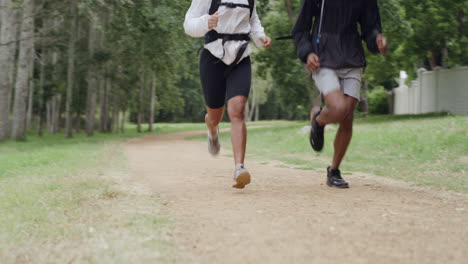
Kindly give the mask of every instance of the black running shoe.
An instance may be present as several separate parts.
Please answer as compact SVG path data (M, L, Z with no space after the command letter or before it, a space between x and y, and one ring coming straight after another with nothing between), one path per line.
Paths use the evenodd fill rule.
M349 184L341 177L341 173L339 169L331 169L329 166L327 169L327 185L331 187L342 188L349 188Z
M316 120L317 116L320 114L321 110L320 108L320 110L316 112L313 116L311 123L311 127L309 140L311 145L314 150L318 152L322 150L323 149L324 141L324 130L325 126L320 126Z

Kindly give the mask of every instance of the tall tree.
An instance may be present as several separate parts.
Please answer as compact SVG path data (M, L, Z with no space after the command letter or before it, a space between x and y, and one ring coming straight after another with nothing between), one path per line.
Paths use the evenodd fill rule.
M86 115L86 132L88 136L93 136L94 132L95 117L96 111L97 89L98 81L97 83L96 68L94 59L97 42L97 35L98 33L96 27L95 18L91 16L89 28L88 47L89 56L92 63L89 65L87 79L87 92Z
M29 128L31 124L33 112L34 92L34 67L35 55L35 51L33 47L33 51L31 53L32 58L31 59L32 64L30 67L29 87L28 95L27 114L26 128Z
M22 21L20 38L20 48L18 62L18 67L16 79L15 92L12 135L15 140L22 140L26 139L26 114L27 106L26 102L27 98L30 73L30 67L32 67L32 54L34 46L34 0L24 0L22 4Z
M72 137L73 131L73 127L72 104L72 98L74 85L75 63L75 56L76 52L75 48L76 44L77 24L77 17L76 1L71 0L71 16L70 35L68 47L68 57L67 80L66 107L66 137Z
M150 105L149 127L148 129L149 131L153 131L154 118L155 110L155 105L156 93L155 95L156 89L156 77L154 73L153 73L151 86Z
M14 6L17 1L9 0L2 0L2 8L0 8L1 17L0 36L0 141L7 139L10 135L10 116L11 96L13 85L12 73L14 68L15 61L16 43L17 24L16 22L17 10Z
M142 132L142 124L143 120L144 100L145 80L145 74L143 70L140 74L141 74L138 102L139 102L138 107L137 126L137 130L138 132Z

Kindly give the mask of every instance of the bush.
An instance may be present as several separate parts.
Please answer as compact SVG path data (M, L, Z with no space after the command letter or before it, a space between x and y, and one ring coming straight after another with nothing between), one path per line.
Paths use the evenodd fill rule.
M388 114L389 112L388 95L386 90L381 86L378 86L368 92L368 96L369 112L375 114Z

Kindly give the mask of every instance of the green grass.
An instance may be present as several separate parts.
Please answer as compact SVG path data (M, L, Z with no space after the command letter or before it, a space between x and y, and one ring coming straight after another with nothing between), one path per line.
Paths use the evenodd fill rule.
M408 181L418 185L422 185L468 193L468 177L466 173L468 169L468 116L453 116L445 114L430 114L417 116L373 116L366 118L358 118L355 123L353 139L346 157L340 169L346 174L362 172ZM308 132L302 135L300 131L309 122L293 122L270 128L250 129L248 135L247 158L252 157L263 162L280 161L296 168L324 172L326 166L330 164L333 152L333 140L336 133L337 126L330 126L326 133L326 142L323 152L317 154L312 151L308 141ZM230 137L225 132L221 139L224 147L230 147ZM196 137L200 139L205 137Z
M134 125L128 125L125 134L106 134L98 133L93 137L77 134L71 139L66 139L63 134L47 135L41 138L30 134L26 142L0 142L0 229L0 263L23 262L45 263L56 262L120 263L168 260L174 255L171 251L172 246L164 234L171 224L170 220L159 216L160 199L128 177L122 150L119 144L122 140L145 135L170 133L193 130L205 130L205 124L157 124L155 132L137 133ZM468 193L467 179L468 159L467 148L468 116L425 115L421 116L374 116L356 120L354 139L341 169L347 174L362 172L404 180L418 184ZM336 127L327 130L325 150L319 154L313 153L308 142L308 134L299 132L309 122L265 121L249 124L248 157L256 159L262 163L323 172L330 161L332 153L332 143ZM223 147L230 147L230 139L226 132L221 136ZM222 123L221 128L227 128L230 124ZM206 135L195 138L205 140Z
M100 162L97 158L96 147L113 141L126 139L153 134L163 134L194 130L200 130L204 128L204 124L191 124L187 123L177 124L166 124L156 124L154 132L149 132L137 133L135 125L128 125L124 134L110 133L97 133L92 137L87 137L84 133L76 134L70 139L65 138L63 134L45 134L42 138L32 134L28 135L27 141L21 142L8 141L0 143L0 180L9 177L22 175L25 172L32 170L37 174L44 168L49 174L54 168L71 170L75 167L81 168L80 160L89 166L95 166ZM65 167L62 163L70 160L70 164Z
M23 260L33 263L66 263L74 259L74 254L79 253L78 262L103 263L127 263L140 260L158 260L169 254L171 244L164 239L164 233L170 224L168 219L161 218L158 214L160 200L149 191L135 191L143 188L127 176L123 152L118 143L122 140L155 133L160 134L203 129L204 124L157 124L154 132L137 133L135 125L128 125L125 134L96 133L92 138L78 133L71 139L66 139L63 134L37 136L29 135L27 141L21 142L6 141L0 144L0 263L11 263ZM105 247L99 246L103 239L107 242Z

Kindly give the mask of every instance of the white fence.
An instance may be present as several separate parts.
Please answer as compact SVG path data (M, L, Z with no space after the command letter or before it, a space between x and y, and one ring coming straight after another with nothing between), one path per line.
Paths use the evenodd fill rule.
M462 67L453 69L437 69L433 71L427 71L423 69L418 70L418 76L417 80L411 82L410 87L403 84L393 90L394 95L393 114L417 114L446 111L456 114L468 114L468 67Z

